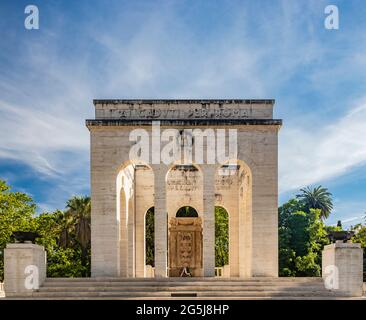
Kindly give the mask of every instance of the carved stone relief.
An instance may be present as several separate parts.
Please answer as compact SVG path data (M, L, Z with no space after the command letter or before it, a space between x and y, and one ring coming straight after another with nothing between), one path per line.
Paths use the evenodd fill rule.
M200 217L192 218L188 217L182 218L170 218L169 239L169 276L178 277L182 274L183 269L186 268L192 276L202 276L202 222Z

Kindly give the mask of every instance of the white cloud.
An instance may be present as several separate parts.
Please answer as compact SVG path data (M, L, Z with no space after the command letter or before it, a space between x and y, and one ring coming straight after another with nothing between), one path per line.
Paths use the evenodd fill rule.
M82 123L76 123L75 119L71 118L68 115L58 116L35 109L29 109L10 104L0 101L1 130L0 143L0 157L24 162L43 174L54 176L61 173L64 166L55 156L55 152L64 151L73 152L83 150L87 153L88 145L88 132Z
M331 215L327 220L327 224L332 225L336 225L338 220L341 220L343 228L348 228L349 226L354 225L358 223L365 223L366 211L365 203L363 199L358 200L356 199L348 200L350 199L345 199L341 201L340 199L335 199L334 204L334 209Z
M359 106L353 108L341 118L331 124L327 124L322 127L316 127L310 123L300 128L294 128L290 124L280 132L280 147L279 160L280 168L279 172L280 182L280 192L287 192L304 186L313 184L342 175L347 171L358 165L363 165L366 161L366 102L360 102Z
M87 172L89 137L83 121L92 115L92 98L166 98L170 97L181 98L276 98L280 108L286 108L276 95L282 91L282 96L297 103L297 90L304 90L303 86L292 93L290 81L298 74L306 76L308 92L319 90L317 94L323 94L319 88L330 87L326 79L333 75L332 83L337 82L353 63L353 70L365 70L365 50L354 55L355 59L346 58L337 63L337 68L329 72L327 62L332 55L334 42L325 43L319 36L325 1L313 1L300 4L290 1L281 1L282 6L277 7L249 4L232 5L226 15L224 28L222 21L213 22L211 27L218 28L217 34L208 30L199 30L199 23L192 29L186 17L181 17L173 5L139 10L133 14L121 12L113 23L104 23L102 14L99 20L88 20L77 32L76 49L69 46L70 52L64 51L63 23L68 23L66 16L36 42L26 42L20 56L9 60L14 62L12 70L0 75L0 158L26 162L43 175L64 179L73 176L68 180L59 182L63 193L88 182L73 173ZM324 119L324 128L313 127L311 123L295 127L294 122L287 118L280 134L280 191L284 192L327 179L333 178L366 161L365 149L365 104L361 103L331 125L328 119ZM307 67L313 65L320 70L310 73ZM124 17L138 16L135 24ZM318 114L319 110L305 111L305 117L313 113ZM354 39L359 39L360 32L353 32ZM66 158L64 152L72 152ZM105 29L104 24L113 27Z

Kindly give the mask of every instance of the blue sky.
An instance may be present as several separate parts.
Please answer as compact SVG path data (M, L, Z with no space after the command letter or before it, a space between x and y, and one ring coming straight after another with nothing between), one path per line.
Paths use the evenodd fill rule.
M366 3L361 0L333 1L312 0L206 1L76 1L66 0L28 1L0 0L0 176L17 190L32 194L39 207L39 212L64 207L66 199L75 194L87 194L89 190L89 136L83 120L93 117L93 98L276 98L275 117L283 119L284 125L280 132L279 149L279 174L280 204L295 195L302 186L323 184L334 194L335 210L327 222L334 225L339 219L346 226L360 222L366 209ZM29 4L37 5L40 13L40 30L26 30L24 26L24 9ZM340 17L340 30L324 29L324 8L329 4L338 5Z

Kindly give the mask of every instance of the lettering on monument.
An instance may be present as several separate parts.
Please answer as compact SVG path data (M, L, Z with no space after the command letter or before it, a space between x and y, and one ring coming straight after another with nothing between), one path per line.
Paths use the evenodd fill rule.
M199 173L198 173L194 171L187 171L176 170L172 171L171 176L167 181L167 190L172 191L187 191L185 192L193 191L197 191L198 189Z
M228 108L195 108L169 109L147 108L137 108L131 107L128 109L109 109L110 115L121 119L190 119L204 119L208 118L219 119L229 119L250 118L250 109Z
M218 191L219 190L229 190L233 184L234 182L234 177L232 176L222 176L220 177L215 179L215 185Z

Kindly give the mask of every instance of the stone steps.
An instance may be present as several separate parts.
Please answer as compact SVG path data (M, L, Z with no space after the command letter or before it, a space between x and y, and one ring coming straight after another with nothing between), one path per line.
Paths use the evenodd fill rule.
M73 297L77 298L110 297L119 297L121 298L126 297L131 298L135 297L154 298L168 298L172 297L171 292L163 292L159 291L155 292L138 291L134 292L119 291L113 292L110 291L104 292L99 291L95 292L84 291L80 292L68 292L67 294L64 292L39 292L33 293L33 297L44 298L56 298ZM236 291L221 292L207 291L196 292L196 297L289 297L313 297L317 296L321 297L328 296L333 296L324 292L314 291L311 292L297 291L286 292L282 291L275 291L271 292L267 291L260 292L256 291L252 292L244 291L240 292ZM187 292L180 292L181 296L187 295L193 298L191 290Z
M118 286L127 287L138 287L142 286L155 287L164 287L187 286L199 286L222 287L240 287L244 286L263 287L296 287L300 286L305 287L311 286L324 287L323 283L284 283L246 283L248 282L238 283L225 282L219 283L206 283L201 281L199 282L175 283L161 283L157 282L151 283L147 283L139 282L141 283L127 282L123 283L117 282L100 282L96 283L74 282L62 282L44 283L43 287L69 287L67 286L88 287L92 286L99 287L120 287Z
M321 278L251 278L247 279L231 278L165 278L161 279L149 278L137 278L133 279L129 278L47 278L42 287L37 291L27 295L28 298L35 299L205 299L277 299L300 298L322 299L336 297L333 293L325 289L323 282Z
M285 280L281 281L270 281L266 280L262 281L254 281L243 279L239 281L224 280L216 281L191 280L171 281L162 280L146 281L136 281L132 279L120 281L117 280L113 281L108 281L104 279L103 281L83 281L79 279L68 279L67 281L61 280L47 279L43 285L44 287L65 286L80 286L84 287L93 286L121 286L125 287L132 286L146 286L151 287L155 286L159 287L180 286L230 286L234 287L243 286L277 286L275 287L284 286L301 286L305 287L310 286L315 286L324 287L322 279L311 281L289 281Z
M174 278L141 278L97 277L91 278L47 278L46 281L47 283L58 282L121 282L130 282L137 283L141 282L145 283L150 282L154 282L165 283L163 282L172 283L177 282L181 283L190 282L196 283L200 281L205 283L218 282L236 282L241 283L246 282L250 283L255 282L261 283L266 282L271 282L282 283L287 282L304 283L308 282L312 283L317 282L322 283L323 281L321 277L269 277L241 278L232 278L214 277L210 278L200 277L189 278L191 277L183 278L176 277Z
M69 286L65 287L41 287L38 292L88 292L95 291L93 292L104 291L116 292L120 291L135 292L139 291L152 292L159 291L163 292L167 291L176 292L184 291L188 290L192 292L207 291L221 291L219 292L228 291L236 291L240 292L245 291L288 291L305 290L304 288L298 287L280 287L246 286L237 286L239 287L225 286L215 287L209 286L168 286L150 287L146 286L126 287L121 286L111 287L105 286L83 287L74 287ZM306 288L306 292L311 291L323 291L324 288L319 286L310 286Z

